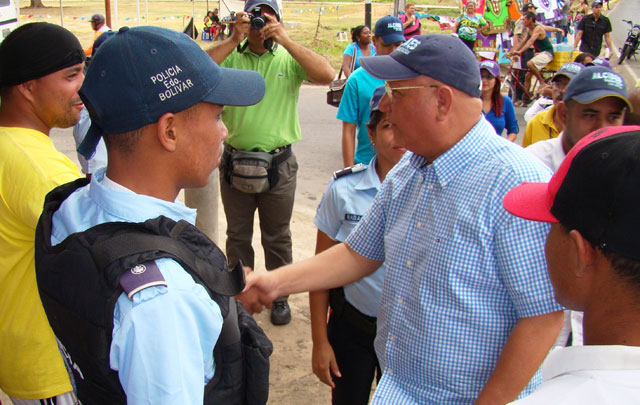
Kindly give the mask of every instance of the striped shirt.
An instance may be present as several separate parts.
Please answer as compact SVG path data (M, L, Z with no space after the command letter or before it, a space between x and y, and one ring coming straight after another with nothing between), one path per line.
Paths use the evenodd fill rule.
M489 123L482 117L466 136L431 164L424 158L408 152L388 175L369 211L345 242L357 252L370 259L385 261L387 268L379 314L376 348L384 373L374 397L373 403L472 403L490 376L505 343L518 320L559 310L546 270L543 245L550 225L521 219L507 213L501 202L507 191L525 181L549 181L550 171L518 146L496 135ZM522 394L529 394L540 382L539 372Z

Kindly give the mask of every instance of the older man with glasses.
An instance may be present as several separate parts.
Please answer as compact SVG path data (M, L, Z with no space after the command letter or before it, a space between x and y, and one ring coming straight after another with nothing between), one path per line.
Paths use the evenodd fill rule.
M498 136L481 113L480 74L474 54L460 41L450 36L434 34L413 37L389 55L362 59L363 69L388 83L380 107L391 123L396 143L409 150L387 176L370 209L346 240L318 255L270 273L249 274L247 293L258 292L260 302L268 305L277 294L330 288L349 283L375 271L384 260L386 271L377 325L376 350L383 373L372 403L506 403L531 392L541 381L537 371L562 326L562 313L553 296L542 249L548 226L511 217L502 206L502 197L515 185L549 178L550 171L521 148Z

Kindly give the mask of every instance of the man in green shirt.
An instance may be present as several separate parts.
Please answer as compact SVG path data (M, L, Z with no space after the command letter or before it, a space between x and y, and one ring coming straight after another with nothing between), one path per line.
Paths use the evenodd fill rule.
M248 0L245 4L245 13L239 13L232 36L206 51L220 66L257 71L262 74L266 83L266 91L262 102L250 107L226 107L223 113L223 120L229 131L220 168L220 181L221 195L227 221L226 253L231 263L241 259L245 266L254 267L254 252L251 245L255 210L259 213L262 240L267 271L292 262L290 222L292 213L296 184L297 162L290 145L302 138L297 111L299 88L304 80L327 85L334 79L335 71L324 57L295 42L286 34L276 0ZM286 296L275 300L271 315L272 323L278 325L288 324L291 318Z

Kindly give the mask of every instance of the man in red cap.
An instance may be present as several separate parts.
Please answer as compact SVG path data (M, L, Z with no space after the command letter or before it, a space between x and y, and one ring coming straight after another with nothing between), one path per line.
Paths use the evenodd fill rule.
M504 207L512 214L525 219L552 224L546 242L545 251L550 279L554 287L556 300L568 308L584 312L584 345L557 349L550 354L542 367L544 383L530 396L516 403L523 404L554 403L573 404L596 403L633 403L640 395L640 254L636 237L640 223L640 214L637 208L640 197L640 184L637 180L640 175L640 126L622 126L598 130L586 136L573 147L549 183L525 183L511 190L503 200Z

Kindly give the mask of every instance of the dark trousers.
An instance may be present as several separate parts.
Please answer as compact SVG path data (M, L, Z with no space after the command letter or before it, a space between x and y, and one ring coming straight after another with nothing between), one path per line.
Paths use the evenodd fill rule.
M465 39L459 37L460 40L472 51L474 51L475 41L473 41Z
M331 375L336 386L332 391L332 405L349 405L368 404L373 380L379 381L381 372L374 347L375 333L367 332L357 327L346 317L333 311L329 318L327 331L329 341L333 349L342 378Z

